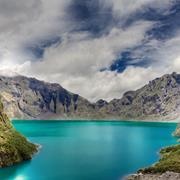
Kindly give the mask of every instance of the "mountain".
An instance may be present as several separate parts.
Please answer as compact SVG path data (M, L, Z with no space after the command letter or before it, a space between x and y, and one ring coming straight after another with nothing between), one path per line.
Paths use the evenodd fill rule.
M0 167L4 167L9 166L22 161L25 160L31 159L33 154L36 152L37 152L37 146L27 141L26 138L16 131L13 127L10 121L5 113L4 114L3 105L1 101L0 102Z
M167 74L159 78L153 80L143 87L135 91L129 91L125 93L121 99L114 99L108 103L104 100L99 100L95 103L91 103L86 99L77 94L73 94L58 84L53 83L49 83L32 78L21 76L10 77L4 76L0 76L0 92L7 113L11 118L24 119L116 119L122 119L159 120L172 120L177 119L180 115L180 74L174 73L170 74Z
M143 87L135 91L129 91L125 93L121 99L115 99L109 102L108 104L99 109L101 113L111 116L116 119L120 118L121 119L131 119L154 120L174 120L180 117L180 74L174 73L171 74L167 74L159 78L153 80Z
M92 117L95 113L94 105L87 100L76 94L71 93L62 87L58 84L53 83L49 83L42 81L40 81L34 78L30 78L22 76L8 77L4 76L0 76L0 93L7 113L11 118L26 119L66 119L70 117L75 118L75 117L82 118L86 117L88 118Z

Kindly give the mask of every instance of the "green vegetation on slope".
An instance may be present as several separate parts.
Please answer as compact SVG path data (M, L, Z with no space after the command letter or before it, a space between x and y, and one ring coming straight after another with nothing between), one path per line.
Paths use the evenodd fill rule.
M161 157L158 163L157 163L150 167L143 169L142 169L138 171L144 174L150 174L163 173L167 171L170 171L180 173L180 145L175 145L170 147L164 148L160 151Z
M27 141L27 139L15 130L12 125L6 114L4 113L3 108L1 101L0 102L0 167L4 167L9 166L22 161L25 160L31 159L32 155L36 152L37 152L37 146Z

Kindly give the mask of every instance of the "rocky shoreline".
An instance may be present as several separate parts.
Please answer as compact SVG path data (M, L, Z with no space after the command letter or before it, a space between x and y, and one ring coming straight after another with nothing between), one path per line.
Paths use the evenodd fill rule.
M144 174L140 173L131 175L125 178L125 180L179 180L180 178L180 173L177 173L168 171L162 174Z
M180 137L180 125L178 125L176 129L173 133L173 136L178 137Z

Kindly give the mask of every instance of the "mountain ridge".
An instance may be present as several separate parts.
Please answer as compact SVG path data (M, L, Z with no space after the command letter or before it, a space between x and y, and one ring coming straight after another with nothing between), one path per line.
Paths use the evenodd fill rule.
M180 117L180 74L174 73L170 74L166 74L149 82L141 88L134 91L129 91L125 92L122 98L112 100L108 102L102 99L98 100L96 103L92 103L86 99L65 89L60 85L56 83L50 83L32 78L19 75L12 77L0 76L0 93L7 113L9 117L17 119L93 119L102 119L121 120L119 119L128 120L134 119L147 120L174 120Z

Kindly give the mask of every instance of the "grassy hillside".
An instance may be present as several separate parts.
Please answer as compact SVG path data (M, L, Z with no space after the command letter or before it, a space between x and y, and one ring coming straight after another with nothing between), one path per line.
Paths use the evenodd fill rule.
M36 152L37 152L37 146L31 143L23 136L18 132L15 130L6 114L5 114L3 109L3 105L0 100L0 167L4 167L9 166L22 161L25 160L31 159L32 155Z
M150 167L143 169L142 169L138 171L144 174L150 174L163 173L167 171L170 171L180 173L180 145L176 145L174 146L168 147L163 149L160 151L161 157L158 163L157 163Z

